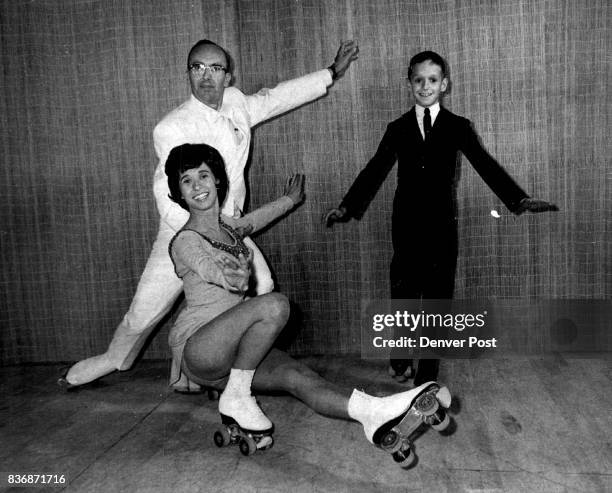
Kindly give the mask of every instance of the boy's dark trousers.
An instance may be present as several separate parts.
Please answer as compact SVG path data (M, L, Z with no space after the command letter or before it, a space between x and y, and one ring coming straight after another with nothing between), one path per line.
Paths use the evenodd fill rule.
M456 235L451 234L449 238L440 238L435 243L425 242L431 248L425 249L421 246L397 245L391 263L390 273L391 295L392 299L451 299L453 295L457 260L457 244ZM439 365L439 359L420 359L418 363L413 385L418 386L429 381L435 381L438 375ZM390 351L390 365L397 375L403 375L412 363L411 359L406 358L404 349ZM401 239L394 238L394 243L401 242ZM399 332L396 337L400 336Z

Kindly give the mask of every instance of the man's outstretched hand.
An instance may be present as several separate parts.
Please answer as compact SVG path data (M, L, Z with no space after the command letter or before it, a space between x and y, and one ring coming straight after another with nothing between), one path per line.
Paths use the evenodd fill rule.
M359 48L356 42L352 40L342 41L333 63L330 68L332 69L335 75L335 79L338 79L342 77L352 62L358 59Z
M531 198L525 198L520 202L519 206L515 212L516 215L519 215L527 211L531 213L538 213L550 211L559 211L558 207L554 204L542 200Z

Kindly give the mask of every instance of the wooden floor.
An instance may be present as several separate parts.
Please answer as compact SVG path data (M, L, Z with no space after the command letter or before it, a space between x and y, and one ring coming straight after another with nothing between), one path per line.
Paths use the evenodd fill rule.
M612 365L609 359L549 359L499 360L454 360L444 362L440 379L449 385L455 396L454 410L457 429L453 436L442 436L430 428L415 443L420 462L412 470L401 470L389 456L367 442L359 424L324 418L289 396L261 396L260 402L276 425L274 448L245 458L236 447L217 449L212 440L212 431L219 420L215 403L203 395L180 395L167 390L168 362L141 362L131 371L112 375L76 393L62 393L55 384L60 367L34 366L0 368L0 471L64 474L69 482L61 488L39 488L35 491L122 492L293 492L457 492L612 491ZM405 388L389 379L383 362L363 362L356 358L306 358L306 362L330 380L379 395Z

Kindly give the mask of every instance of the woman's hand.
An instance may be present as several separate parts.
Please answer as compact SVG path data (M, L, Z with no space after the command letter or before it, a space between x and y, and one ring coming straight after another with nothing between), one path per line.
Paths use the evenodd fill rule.
M228 255L222 258L223 267L222 268L222 273L231 291L243 293L248 290L250 275L251 273L250 268L252 257L252 252L249 250L249 257L246 259L242 253L237 259Z
M300 173L296 173L288 178L285 187L284 195L289 196L296 206L297 205L302 202L305 198L304 186L305 182L305 175Z

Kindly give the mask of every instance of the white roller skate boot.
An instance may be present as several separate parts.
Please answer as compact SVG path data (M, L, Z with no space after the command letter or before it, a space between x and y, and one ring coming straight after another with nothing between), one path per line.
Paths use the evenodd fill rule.
M219 398L219 411L221 415L223 425L216 430L214 436L215 445L222 447L231 444L238 444L243 455L250 455L259 449L267 449L272 447L273 443L272 433L274 428L272 423L260 408L250 391L254 370L246 370L232 369L226 388Z
M409 436L424 423L430 425L439 431L445 430L451 422L446 410L451 406L451 395L446 387L441 387L438 383L431 381L411 390L385 397L375 397L354 389L348 404L348 412L351 417L362 424L367 438L373 444L392 454L394 460L404 467L413 466L417 458L411 453L412 443Z
M246 432L265 433L273 431L273 425L258 405L255 398L251 395L244 395L228 394L224 392L219 399L219 409L223 422L228 424L235 423L239 426Z

